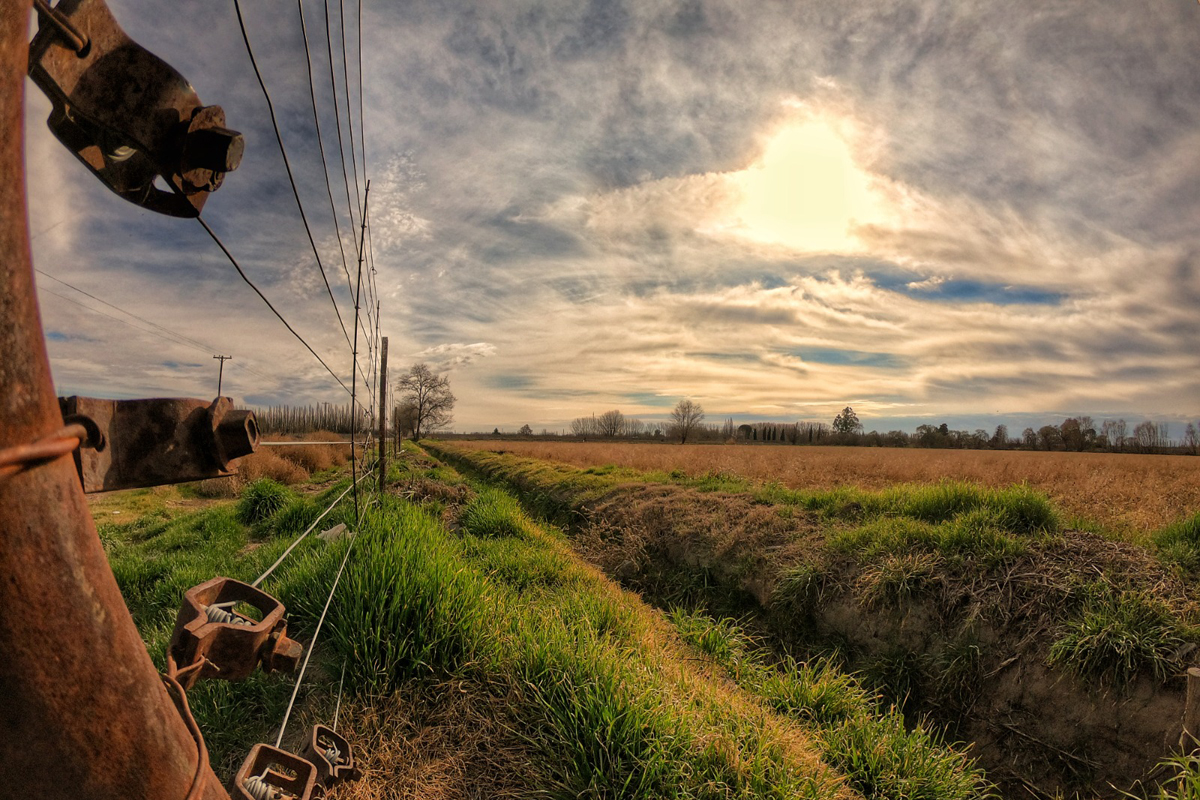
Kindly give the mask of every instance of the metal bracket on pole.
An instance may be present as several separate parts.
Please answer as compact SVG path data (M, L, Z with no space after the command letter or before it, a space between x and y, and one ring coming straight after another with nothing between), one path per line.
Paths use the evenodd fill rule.
M95 429L104 445L102 449L82 449L76 453L76 464L85 493L98 492L224 477L236 474L234 460L254 452L258 445L258 430L254 412L235 410L231 398L219 397L212 401L188 398L112 400L72 396L58 399L63 416Z
M357 780L361 777L350 742L327 726L318 723L312 729L301 755L315 766L317 771L317 781L327 791L340 783Z
M48 0L36 0L40 28L30 45L28 73L54 106L47 123L54 134L100 181L125 199L153 211L179 217L198 217L209 194L221 186L225 173L238 168L245 145L241 133L225 128L225 115L220 106L203 106L195 90L177 70L126 36L103 0L63 0L51 9ZM160 177L166 185L155 186Z
M310 800L318 790L317 769L311 762L281 749L260 743L254 746L236 774L231 789L231 796L239 800Z
M265 671L294 672L303 652L302 645L286 636L285 608L278 600L256 588L232 579L217 577L190 589L178 614L168 653L182 687L189 689L201 678L213 677L228 680L243 680L261 663ZM253 607L260 614L257 620L236 610L242 604ZM198 664L204 666L188 670Z

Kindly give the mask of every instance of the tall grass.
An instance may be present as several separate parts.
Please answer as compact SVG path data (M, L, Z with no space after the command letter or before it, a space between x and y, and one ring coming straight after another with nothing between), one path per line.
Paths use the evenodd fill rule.
M729 619L714 619L699 613L675 610L670 617L683 638L713 658L745 689L762 697L778 711L810 724L822 740L822 757L845 774L851 785L866 798L970 798L991 796L994 791L981 772L964 753L938 743L930 731L919 724L909 727L898 710L882 708L878 698L870 694L826 659L802 664L789 657L773 666L742 628Z

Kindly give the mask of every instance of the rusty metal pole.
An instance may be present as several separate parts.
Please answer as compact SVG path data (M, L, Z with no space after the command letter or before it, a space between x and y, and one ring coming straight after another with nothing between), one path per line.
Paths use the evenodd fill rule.
M384 336L381 340L380 361L380 372L378 388L379 402L379 471L378 487L380 494L384 492L386 480L386 452L388 441L386 430L386 410L387 402L386 397L387 375L388 338Z
M55 800L86 798L93 800L185 800L198 772L198 747L158 675L121 596L96 533L72 459L64 457L0 481L0 769L4 795ZM28 0L0 0L0 448L31 442L60 428L63 423L53 387L35 295L26 216L23 140L23 96L28 54ZM229 800L209 767L200 764L198 799Z

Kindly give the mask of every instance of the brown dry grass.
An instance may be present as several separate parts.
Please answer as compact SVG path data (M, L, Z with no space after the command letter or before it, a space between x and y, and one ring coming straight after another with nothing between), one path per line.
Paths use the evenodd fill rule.
M263 478L273 479L286 485L294 485L308 480L312 473L346 464L350 453L349 442L343 445L310 445L279 447L260 447L256 452L237 461L238 475L234 478L215 479L201 482L197 485L197 492L206 497L236 497L244 484ZM342 439L341 435L327 431L318 431L313 433L293 435L268 435L263 437L263 441L332 441Z
M1121 536L1140 542L1148 532L1200 511L1200 457L1091 453L898 449L885 448L681 445L520 441L487 442L477 441L462 444L585 467L609 464L641 470L683 470L691 476L718 471L764 482L773 480L794 489L828 489L848 485L874 490L900 483L935 483L944 479L964 480L995 487L1024 483L1046 493L1066 514L1096 523Z

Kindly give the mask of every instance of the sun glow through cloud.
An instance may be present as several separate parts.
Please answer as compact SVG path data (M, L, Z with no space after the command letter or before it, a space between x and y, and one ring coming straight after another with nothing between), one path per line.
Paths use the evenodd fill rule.
M877 220L880 215L880 203L871 189L871 176L858 165L846 139L832 123L822 119L791 120L771 136L758 161L744 170L727 176L741 195L734 212L737 220L730 228L731 232L761 243L780 245L803 251L848 252L858 249L852 233L855 225Z

